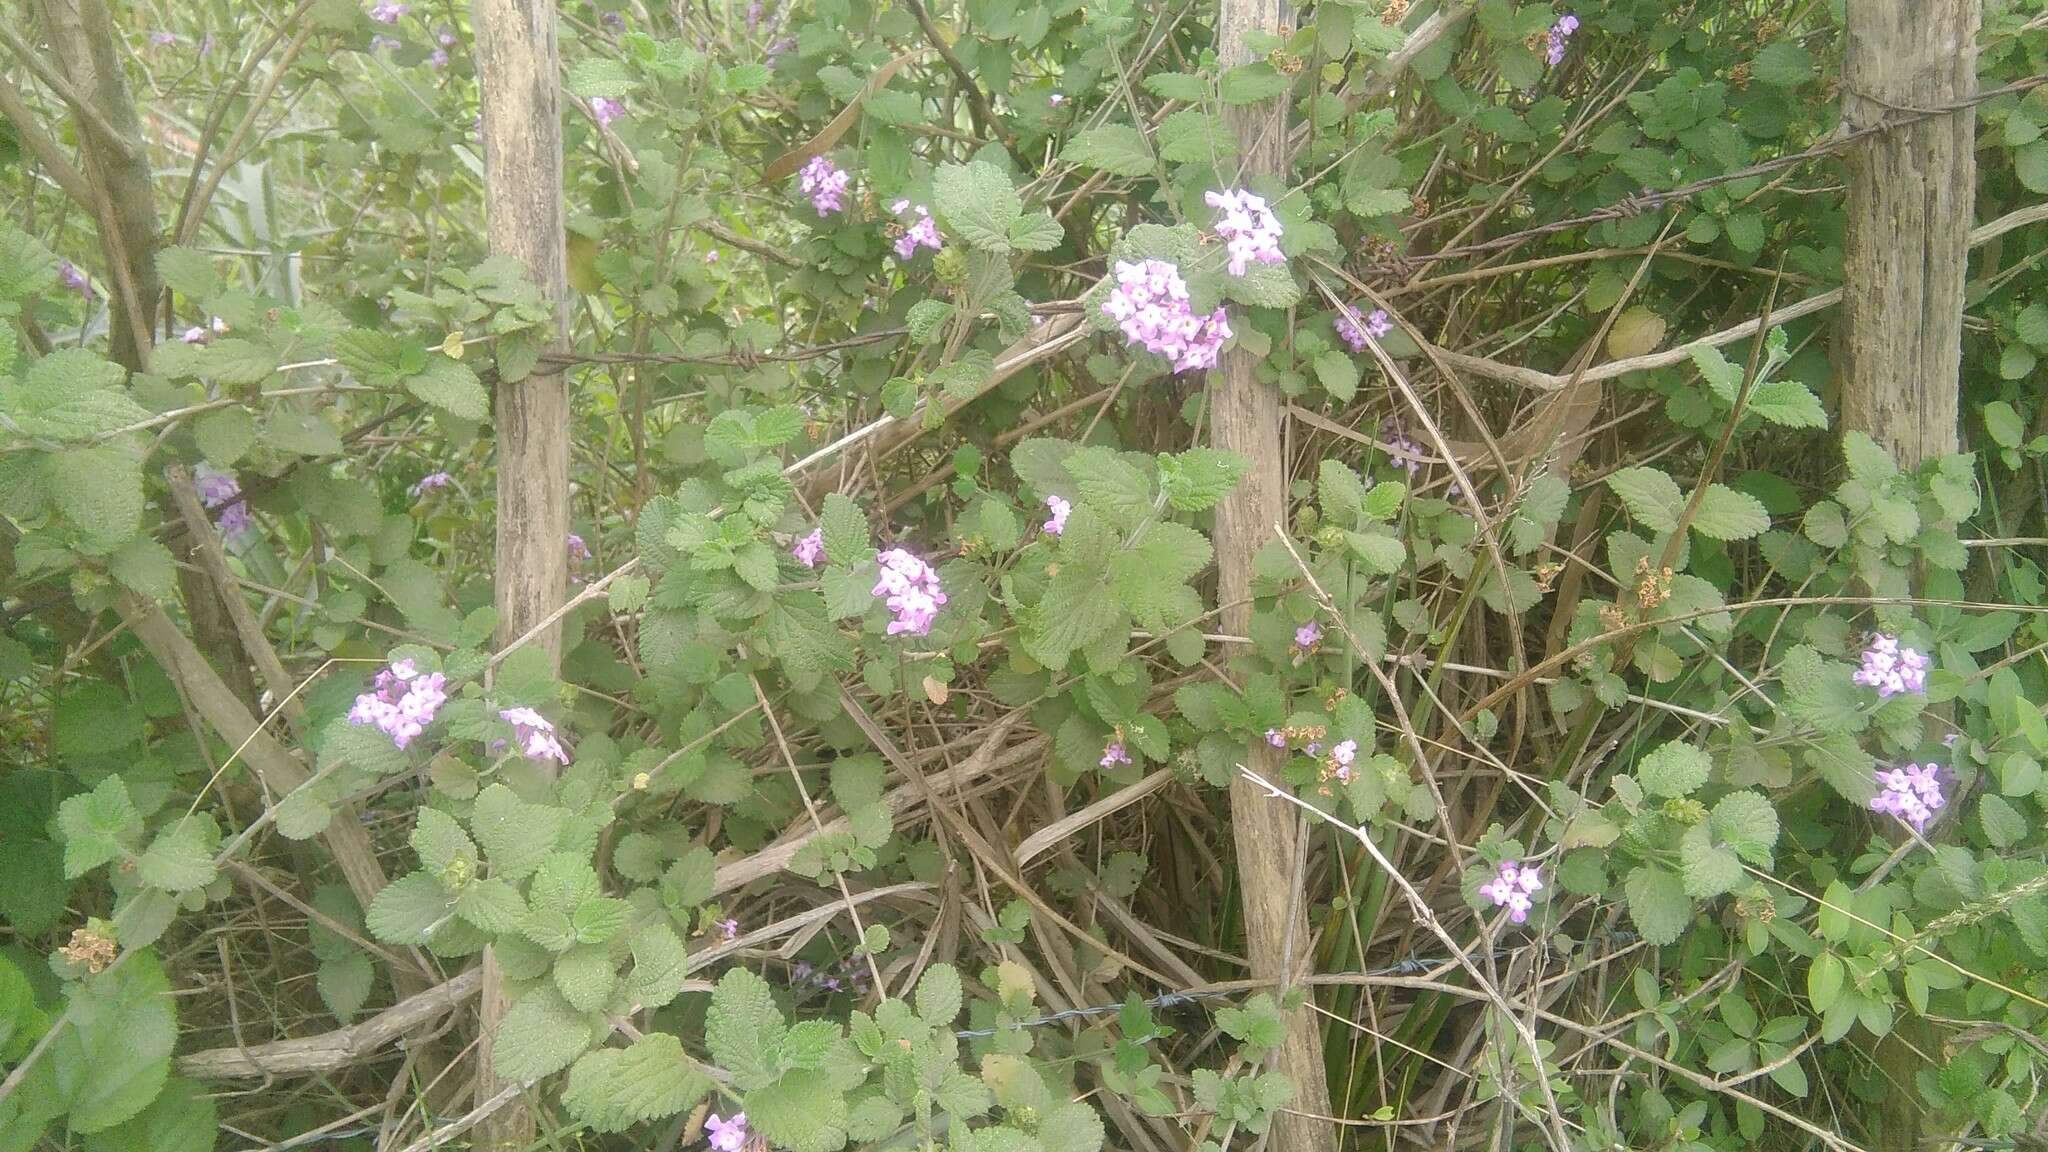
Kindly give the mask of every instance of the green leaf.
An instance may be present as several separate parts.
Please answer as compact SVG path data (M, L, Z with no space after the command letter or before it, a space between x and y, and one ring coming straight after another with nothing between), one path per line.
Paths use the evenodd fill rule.
M209 1152L215 1148L219 1133L214 1102L207 1089L194 1081L171 1077L145 1110L125 1121L87 1136L83 1143L84 1152Z
M1770 518L1762 503L1755 497L1718 483L1708 485L1691 520L1691 527L1703 535L1719 540L1743 540L1759 535L1770 528Z
M107 776L93 791L69 797L59 805L57 817L58 834L64 842L64 871L66 879L74 879L121 857L126 846L141 834L141 817L131 801L124 781L118 776Z
M176 562L164 545L148 535L139 535L125 542L108 560L108 571L126 587L150 599L168 599L176 595Z
M1692 921L1693 905L1679 876L1656 865L1641 865L1632 870L1626 879L1624 887L1630 917L1645 942L1654 946L1675 943Z
M254 419L244 407L230 407L202 414L192 423L195 441L205 459L223 468L230 466L242 458L255 443L258 431Z
M1753 386L1745 410L1768 422L1786 427L1819 429L1828 427L1828 416L1818 397L1805 385L1795 380L1764 380Z
M1654 796L1681 797L1688 795L1704 784L1710 775L1712 762L1707 753L1696 746L1679 741L1672 741L1661 746L1643 757L1636 767L1636 776L1646 792Z
M516 882L532 874L552 850L567 813L561 809L527 803L502 784L492 784L477 797L471 820L471 828L494 874Z
M315 457L338 455L345 451L342 441L330 423L314 412L287 404L280 405L269 413L264 423L263 443L280 451Z
M473 370L461 362L437 353L429 358L423 371L405 378L405 387L416 397L463 420L478 422L488 420L490 413L490 398Z
M1248 460L1236 453L1207 448L1194 448L1174 455L1160 454L1156 460L1161 488L1171 507L1184 512L1207 511L1233 489L1248 466Z
M360 952L350 952L343 955L320 961L315 972L315 987L323 1002L339 1022L348 1024L367 1002L374 985L375 969L368 955Z
M1671 532L1677 528L1677 518L1685 502L1684 494L1675 481L1661 471L1646 467L1632 467L1612 473L1607 479L1609 486L1623 502L1636 521L1656 532Z
M51 500L71 528L79 550L91 555L104 555L117 549L138 531L144 504L141 475L136 457L122 447L110 444L87 448L76 448L40 456L42 483Z
M1142 86L1162 99L1175 100L1190 103L1200 103L1208 96L1207 82L1198 75L1174 72L1151 73L1143 79Z
M451 864L460 860L466 875L474 875L476 860L476 848L455 818L437 808L423 807L417 811L415 828L408 841L418 855L426 871L437 876L444 875Z
M995 252L1010 251L1009 228L1022 213L1021 201L1008 176L990 163L977 162L969 165L943 164L933 177L934 208L950 227L972 246Z
M1223 73L1220 86L1220 97L1223 103L1230 105L1241 105L1254 103L1280 95L1289 89L1291 81L1269 63L1262 60L1232 68Z
M1780 822L1775 809L1766 798L1757 792L1745 790L1731 793L1717 802L1711 813L1709 825L1715 838L1751 864L1768 869L1772 864L1774 848L1780 832Z
M630 67L622 60L593 56L579 60L568 69L564 86L574 95L587 99L593 97L617 98L630 94L638 84Z
M1055 249L1063 242L1065 235L1064 229L1049 213L1041 210L1020 217L1012 221L1009 230L1009 239L1012 247L1021 251L1041 252Z
M1045 1152L1100 1152L1106 1137L1102 1121L1093 1108L1083 1101L1070 1101L1061 1105L1042 1120L1037 1133L1039 1143Z
M2031 192L2048 194L2048 141L2037 140L2016 150L2013 155L2015 170L2020 182Z
M570 1114L599 1132L618 1132L636 1124L676 1115L692 1107L710 1091L711 1083L689 1060L676 1035L650 1031L625 1049L600 1049L584 1055L572 1068L562 1099Z
M1154 161L1144 135L1131 125L1118 123L1086 130L1075 135L1061 152L1061 159L1070 163L1124 177L1143 177L1154 170Z
M571 1007L582 1013L594 1012L603 1008L610 998L617 984L617 974L607 949L599 945L587 944L572 949L556 958L551 974L557 988Z
M1834 952L1823 952L1813 960L1809 968L1807 983L1807 991L1812 1011L1817 1014L1824 1013L1834 1004L1846 984L1846 967Z
M222 288L221 281L212 264L212 257L195 249L181 246L161 248L156 254L156 265L159 278L164 286L195 301L203 301L218 295Z
M1688 829L1680 844L1684 888L1687 895L1700 899L1709 899L1730 891L1740 884L1743 874L1740 861L1732 850L1713 843L1711 832L1707 824L1698 824Z
M509 881L501 877L493 876L472 881L461 890L455 905L455 914L479 929L492 934L517 931L529 911L517 888Z
M227 387L242 388L256 386L273 374L278 364L278 356L272 349L255 341L239 338L223 338L214 341L200 350L195 359L197 373Z
M1355 396L1361 372L1356 362L1342 351L1333 349L1317 355L1313 364L1318 380L1331 396L1341 402L1348 402Z
M779 1081L748 1092L743 1103L750 1127L774 1146L796 1152L834 1152L846 1143L847 1107L844 1093L831 1087L827 1071L799 1071L790 1072Z
M1755 80L1774 87L1791 88L1805 83L1814 73L1812 54L1798 40L1776 40L1758 53L1751 62L1751 74Z
M1869 484L1897 475L1899 469L1891 454L1878 444L1866 433L1859 430L1851 430L1845 434L1843 444L1846 463L1852 478Z
M220 846L220 830L210 815L199 813L181 817L158 834L137 862L137 876L144 884L171 892L185 892L205 887L213 881L217 873L214 857Z
M2024 839L2028 828L2028 821L2014 806L1997 794L1988 793L1980 797L1978 811L1979 821L1987 840L1994 848L2007 849Z
M1988 403L1982 408L1982 416L1987 432L1995 443L2004 448L2018 449L2025 436L2025 423L2015 408L2007 402L2001 400Z
M2014 321L2014 332L2022 341L2037 348L2048 349L2048 302L2037 301L2028 305L2017 314Z
M650 1010L669 1004L684 989L688 967L688 957L681 942L667 924L656 921L643 926L634 933L630 943L633 966L627 976L626 991L628 1003Z
M518 1083L530 1083L566 1068L588 1049L595 1036L589 1017L574 1010L552 984L541 984L530 989L513 1004L499 1025L493 1044L492 1068L501 1078Z
M74 1133L91 1134L108 1129L143 1112L165 1086L177 1033L171 986L154 952L144 951L72 988L68 1010L69 1026L57 1032L48 1052L56 1094L69 1112L68 1125Z
M366 915L366 927L375 938L389 943L427 945L437 927L454 914L455 897L448 893L434 876L422 871L411 873L389 884L374 897Z
M961 978L950 964L937 963L928 967L919 981L914 997L918 1014L927 1023L936 1027L947 1028L960 1012L963 1001Z
M717 984L706 1014L705 1043L715 1063L733 1074L736 1085L744 1089L772 1084L779 1074L778 1051L788 1028L773 1000L772 991L765 980L744 968L729 969Z
M947 322L955 313L954 306L944 301L925 298L912 305L906 315L906 325L911 339L918 344L930 344L938 338Z

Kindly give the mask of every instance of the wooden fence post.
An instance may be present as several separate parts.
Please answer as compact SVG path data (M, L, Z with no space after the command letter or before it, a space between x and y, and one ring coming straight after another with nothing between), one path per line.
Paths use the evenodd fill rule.
M566 342L567 307L560 90L555 5L549 0L475 0L471 14L482 103L487 241L491 253L517 259L554 306L556 331L545 350L558 351ZM498 449L495 591L500 647L527 633L563 603L567 577L569 404L563 375L544 364L533 376L497 387L493 415ZM479 1104L495 1099L507 1085L492 1072L493 1034L509 1005L495 958L486 950L481 998L482 1035L475 1097ZM475 1131L478 1149L525 1149L534 1139L533 1114L516 1104L485 1118ZM559 623L528 642L560 663Z

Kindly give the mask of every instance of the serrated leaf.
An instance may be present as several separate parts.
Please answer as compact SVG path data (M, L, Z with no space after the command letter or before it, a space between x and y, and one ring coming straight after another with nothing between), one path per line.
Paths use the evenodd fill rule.
M1723 797L1712 809L1709 825L1714 838L1734 851L1739 857L1760 868L1770 868L1780 829L1779 818L1775 809L1765 797L1755 791L1738 791Z
M331 424L314 412L295 407L287 403L272 410L265 419L263 439L266 445L280 451L315 457L338 455L345 450L341 440Z
M218 295L222 287L220 279L212 264L212 257L193 248L179 246L162 248L156 254L156 265L159 279L164 286L195 301L202 301Z
M1361 372L1356 362L1342 351L1333 349L1318 355L1312 363L1318 380L1331 396L1341 402L1348 402L1355 396Z
M567 815L562 809L527 803L502 784L493 784L477 796L471 820L471 827L494 874L509 880L518 881L532 874L553 849L554 842Z
M1685 503L1685 495L1674 480L1663 472L1647 467L1633 467L1617 471L1607 478L1608 485L1622 501L1636 521L1656 532L1670 532L1676 529L1678 515Z
M1657 946L1675 943L1692 922L1693 904L1679 876L1656 865L1641 865L1631 871L1625 881L1624 888L1630 917L1646 944Z
M435 930L454 913L455 897L445 890L435 877L422 870L404 876L388 885L374 897L365 917L366 927L375 938L389 943L423 945L430 941Z
M199 813L179 818L160 832L137 862L137 878L149 886L176 893L203 888L214 880L217 873L214 857L219 848L220 830L210 815Z
M1765 380L1753 386L1745 410L1771 423L1786 427L1819 429L1828 427L1828 416L1818 397L1805 385L1795 380Z
M556 958L551 974L557 989L572 1008L583 1013L595 1012L603 1008L609 1000L617 983L617 974L607 949L598 945L586 944L572 949Z
M343 1024L349 1023L367 1001L374 985L375 969L368 955L360 952L349 953L320 961L315 973L316 990L331 1013Z
M1143 134L1129 124L1109 124L1077 133L1061 152L1061 159L1070 163L1124 177L1140 177L1150 174L1154 168L1154 160Z
M602 1049L586 1054L573 1065L562 1099L565 1107L579 1120L600 1132L618 1132L636 1124L676 1115L692 1107L710 1091L711 1083L690 1061L675 1035L650 1031L625 1049Z
M787 1028L766 981L746 969L732 968L719 981L706 1014L705 1043L715 1063L733 1074L736 1084L744 1089L774 1083L779 1074L778 1053Z
M456 914L479 929L492 934L517 931L529 910L516 887L503 878L495 876L474 880L461 890L455 906Z
M594 1038L590 1019L572 1008L552 984L541 984L530 989L514 1003L500 1022L492 1044L492 1069L503 1079L517 1083L530 1083L566 1068L586 1051Z
M109 776L91 791L69 797L58 806L57 830L64 843L65 877L73 880L123 855L124 845L140 835L141 817L130 798L125 782L118 776Z
M1047 212L1041 210L1021 216L1011 223L1009 233L1010 244L1015 250L1035 252L1049 251L1056 248L1063 242L1065 234L1061 225Z
M458 822L448 813L429 807L422 807L417 811L415 827L409 838L410 845L418 855L425 870L437 876L444 874L451 863L461 860L467 874L473 875L476 861L476 849Z
M959 1015L963 1000L961 978L950 964L938 963L928 967L920 979L915 994L915 1002L918 1015L928 1023L936 1027L947 1027Z
M51 1069L47 1084L62 1109L68 1111L67 1126L72 1133L92 1135L141 1114L164 1088L177 1035L171 985L153 951L138 952L121 965L71 986L66 1016L70 1024L56 1033L45 1057Z
M405 388L416 397L463 420L478 422L488 420L490 413L490 398L473 370L463 363L438 353L429 357L423 370L404 379Z
M1230 105L1241 105L1253 103L1280 95L1289 89L1291 81L1268 62L1259 61L1231 68L1222 74L1220 86L1220 97L1223 103Z
M1201 103L1208 94L1206 81L1198 75L1174 72L1148 74L1141 83L1144 88L1163 99L1176 100L1191 103Z
M1691 523L1693 529L1710 538L1727 541L1749 539L1766 531L1770 525L1769 514L1759 500L1750 495L1718 483L1712 483L1702 494Z
M1083 1101L1069 1101L1059 1106L1040 1122L1037 1137L1044 1152L1100 1152L1106 1137L1102 1121L1093 1108Z
M1688 829L1680 844L1684 889L1688 895L1698 899L1709 899L1730 891L1741 882L1743 874L1740 862L1731 849L1714 844L1708 825L1700 824Z
M1889 452L1879 445L1866 433L1859 430L1851 430L1844 435L1843 445L1846 464L1853 479L1869 484L1888 478L1898 473L1898 466Z
M139 531L144 502L140 469L135 457L122 447L110 444L39 455L41 482L50 499L70 527L79 550L90 555L104 555L117 549Z
M636 78L628 65L617 59L592 56L577 61L568 70L564 86L574 95L585 98L598 97L615 98L627 95L637 86Z
M831 1087L827 1071L793 1071L778 1082L748 1092L744 1100L749 1127L774 1145L795 1152L834 1152L846 1143L847 1106L844 1093Z
M943 164L933 176L934 208L950 227L972 246L995 252L1010 251L1009 228L1022 213L1021 201L1008 176L991 164L978 162L966 165Z
M1645 790L1653 796L1680 797L1688 795L1704 784L1711 773L1712 761L1706 752L1696 746L1680 741L1671 741L1650 752L1638 763L1635 775Z

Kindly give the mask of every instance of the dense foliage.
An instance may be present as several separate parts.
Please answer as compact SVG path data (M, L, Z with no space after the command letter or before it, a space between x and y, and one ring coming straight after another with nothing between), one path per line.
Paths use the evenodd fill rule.
M1964 453L1906 466L1840 419L1824 293L1841 279L1840 4L1328 0L1220 67L1211 5L998 0L562 6L570 350L549 354L550 301L486 241L469 14L446 3L122 6L111 24L9 33L8 223L0 223L0 923L0 1148L332 1147L399 1148L472 1110L475 968L487 946L514 993L489 1057L553 1147L1127 1149L1253 1148L1297 1089L1266 1062L1296 1018L1318 1028L1346 1147L1874 1148L1905 1131L1996 1146L2040 1131L2048 1035L2048 682L2040 357L2048 352L2046 89L2019 83L1978 106L1977 249L1965 336ZM571 592L559 672L538 645L493 645L494 389L560 370L573 388ZM1284 400L1289 514L1255 558L1249 633L1220 632L1211 526L1249 461L1210 445L1217 358L1243 352ZM1224 790L1259 742L1289 753L1267 792L1311 830L1293 887L1312 929L1291 987L1248 980ZM160 229L136 264L110 203L101 132L137 117ZM2045 71L2048 24L2019 0L1987 0L1980 63L1986 92ZM1237 112L1279 97L1289 108L1285 177L1240 177ZM133 103L76 114L53 85L96 34ZM439 996L392 1034L343 1030ZM287 1039L350 1036L308 1057Z

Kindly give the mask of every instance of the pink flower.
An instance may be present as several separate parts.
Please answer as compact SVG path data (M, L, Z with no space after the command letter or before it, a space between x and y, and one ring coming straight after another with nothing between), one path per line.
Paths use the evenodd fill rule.
M369 9L369 17L374 21L385 24L394 24L409 11L410 5L396 0L380 0Z
M820 155L808 162L799 172L800 190L812 198L812 204L821 218L843 209L842 198L850 185L850 174L834 165L826 156Z
M441 471L422 476L409 490L409 494L416 499L432 491L448 486L454 481L449 472Z
M374 678L371 692L359 694L348 717L349 723L374 725L391 738L397 748L403 749L433 721L439 707L446 701L445 678L442 673L420 674L411 660L401 660L378 672Z
M1946 805L1936 763L1908 764L1901 768L1879 771L1876 776L1885 789L1870 802L1874 811L1892 814L1909 825L1917 832L1923 831L1935 811Z
M1221 306L1205 317L1197 317L1192 310L1187 286L1175 264L1149 258L1142 261L1118 261L1115 270L1116 282L1100 310L1119 324L1129 345L1139 346L1168 360L1176 374L1191 369L1207 369L1216 364L1222 343L1233 334Z
M1287 741L1285 735L1278 730L1269 728L1264 734L1264 738L1267 744L1274 748L1285 748Z
M1285 257L1278 245L1283 228L1262 197L1244 190L1218 191L1212 190L1205 193L1205 203L1223 212L1215 226L1216 234L1225 240L1228 254L1228 270L1232 276L1243 276L1252 262L1284 263Z
M737 937L739 930L738 921L734 918L729 918L715 923L724 939L731 940Z
M936 252L942 249L943 243L927 206L920 204L914 206L905 198L892 205L891 211L899 216L912 210L917 218L894 242L894 250L899 259L907 261L912 258L920 247L928 247Z
M1334 324L1337 335L1344 340L1354 353L1362 353L1366 349L1369 337L1374 340L1382 339L1392 331L1392 324L1384 310L1375 309L1365 316L1362 328L1354 319L1354 314L1347 308Z
M748 1140L747 1124L745 1114L741 1112L728 1119L721 1119L716 1113L709 1115L705 1125L709 1147L716 1152L742 1152Z
M89 299L94 295L89 280L85 273L68 260L61 260L58 269L58 279L63 286Z
M720 258L720 252L716 247L708 250L704 257L704 261L707 265L716 264Z
M233 474L219 471L206 464L200 464L194 471L195 487L204 506L209 509L218 508L239 498L240 492L238 482Z
M565 545L569 557L572 562L580 563L589 559L591 554L585 542L578 534L570 533L566 536Z
M1396 420L1390 416L1380 424L1380 434L1388 449L1389 456L1393 463L1405 469L1412 478L1421 468L1423 452L1420 446L1407 436Z
M561 764L569 764L569 755L559 742L554 725L535 710L527 707L515 707L500 710L499 714L502 719L513 724L516 737L525 756L537 760L551 760Z
M791 550L791 555L807 568L814 568L825 557L822 541L822 528L812 530L809 534L797 540Z
M928 633L939 608L947 602L936 571L928 564L901 547L877 553L881 573L870 595L886 597L886 605L896 615L887 628L887 635L906 633L923 635Z
M1057 91L1049 93L1048 100L1049 105L1056 108L1063 104L1066 100L1066 95Z
M591 116L602 126L607 126L627 113L622 101L604 97L594 97L589 100Z
M1927 657L1917 650L1901 646L1895 636L1879 633L1873 635L1868 646L1862 655L1862 665L1852 678L1856 683L1876 688L1880 699L1905 692L1922 692L1925 688L1925 675L1929 665Z
M1051 517L1042 527L1046 533L1057 536L1062 534L1072 506L1070 502L1057 496L1047 496L1046 504L1051 513Z
M1558 19L1546 34L1546 63L1553 67L1561 63L1566 53L1567 41L1577 31L1580 22L1575 15L1567 14Z
M1510 909L1510 920L1515 923L1524 923L1533 905L1531 895L1543 888L1539 866L1520 867L1515 861L1502 862L1494 879L1481 887L1480 891L1497 906Z
M1351 776L1352 766L1355 760L1358 746L1356 741L1347 739L1333 746L1331 750L1331 758L1334 765L1334 774L1339 780L1348 781Z
M1314 649L1320 642L1322 636L1319 626L1312 620L1297 628L1295 632L1294 646L1298 651L1306 652Z
M1132 762L1123 744L1119 741L1113 741L1106 745L1102 756L1099 761L1099 767L1106 769L1119 764L1128 765Z

